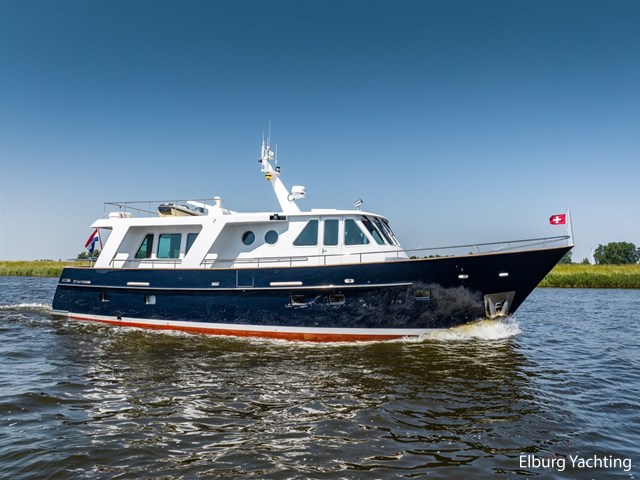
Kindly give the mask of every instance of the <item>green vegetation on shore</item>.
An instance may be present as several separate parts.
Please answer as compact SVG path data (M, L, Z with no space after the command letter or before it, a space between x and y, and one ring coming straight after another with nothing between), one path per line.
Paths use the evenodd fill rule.
M564 264L558 265L547 275L539 285L539 287L578 288L609 288L640 289L640 264L615 265Z
M575 288L611 288L640 289L640 264L626 265L599 265L565 264L556 266L542 281L538 287ZM64 266L72 265L83 266L88 266L88 262L39 260L37 261L0 261L0 276L43 276L56 277L60 275Z
M0 276L28 276L51 277L56 277L60 275L64 267L70 265L87 266L88 262L64 261L40 260L34 261L0 261Z

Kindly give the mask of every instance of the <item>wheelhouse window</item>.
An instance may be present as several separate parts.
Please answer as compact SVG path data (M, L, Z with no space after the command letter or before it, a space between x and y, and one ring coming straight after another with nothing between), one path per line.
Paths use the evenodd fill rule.
M389 233L387 232L382 223L377 217L373 217L373 222L377 228L382 234L386 240L388 244L393 245L394 245L394 243Z
M369 241L365 234L353 219L345 219L344 245L364 245L369 244Z
M198 235L198 233L189 233L188 232L186 241L185 256L189 251L196 239Z
M317 245L318 241L318 220L313 219L309 221L300 234L296 239L293 244L296 246L313 246Z
M153 250L153 234L147 234L144 239L135 255L135 259L141 259L150 258Z
M325 246L338 246L339 235L338 231L339 227L339 220L335 219L329 219L324 221L324 240L323 242Z
M159 258L179 258L180 250L181 234L160 234L159 238L157 256Z
M362 222L365 227L369 232L376 242L377 243L381 245L385 244L385 243L381 235L371 222L367 217L363 217Z
M391 229L389 224L387 220L382 220L382 223L385 228L387 232L391 237L392 238L395 245L399 245L399 243L396 237Z

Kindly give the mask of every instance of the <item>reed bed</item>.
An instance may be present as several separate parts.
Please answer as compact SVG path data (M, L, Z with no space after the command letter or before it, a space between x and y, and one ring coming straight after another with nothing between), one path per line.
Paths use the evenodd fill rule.
M60 275L64 267L70 265L83 266L87 266L88 262L72 261L35 260L37 261L0 261L0 276L25 276L48 277L56 277Z
M543 280L538 287L573 288L610 288L633 289L640 289L640 264L628 265L593 265L569 264L567 265L557 265Z

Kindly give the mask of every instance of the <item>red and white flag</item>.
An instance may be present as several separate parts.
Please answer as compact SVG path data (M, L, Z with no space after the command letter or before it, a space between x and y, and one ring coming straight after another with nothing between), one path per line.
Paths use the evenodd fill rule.
M552 215L549 220L550 224L555 225L562 225L566 224L567 216L566 214L555 214L557 215Z

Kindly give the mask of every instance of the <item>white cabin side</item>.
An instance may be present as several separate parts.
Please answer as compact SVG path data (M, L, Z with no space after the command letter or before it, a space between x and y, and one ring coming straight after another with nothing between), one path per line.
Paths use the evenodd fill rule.
M277 213L234 213L222 215L184 216L168 216L148 218L110 218L97 221L91 227L112 230L96 263L96 268L263 268L277 266L300 266L366 263L407 259L407 255L390 232L386 219L374 214L358 211L321 210L291 214Z

